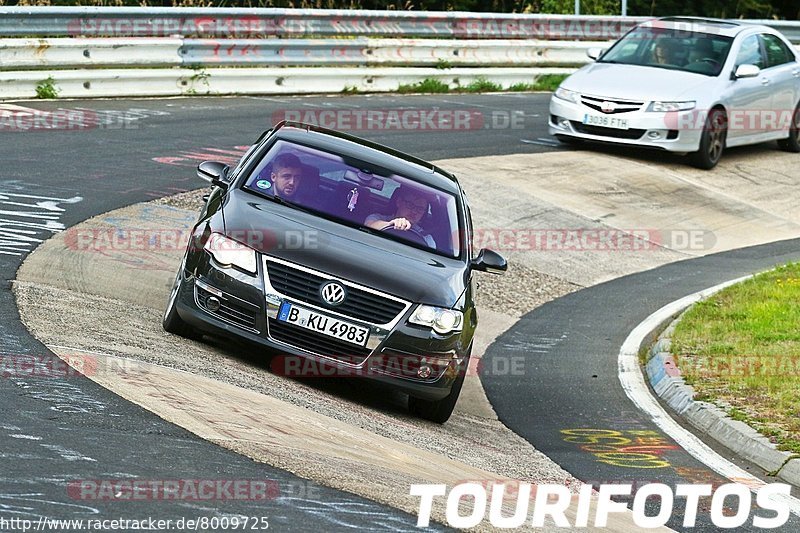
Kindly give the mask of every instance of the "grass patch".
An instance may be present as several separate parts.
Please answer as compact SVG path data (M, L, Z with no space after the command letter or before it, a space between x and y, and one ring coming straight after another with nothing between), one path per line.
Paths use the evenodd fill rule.
M508 87L507 91L514 92L520 92L533 91L537 90L535 83L517 83Z
M359 91L357 87L355 86L345 85L345 87L341 90L342 94L357 94Z
M672 338L671 348L681 372L702 398L729 406L729 412L734 419L744 421L778 444L781 449L800 453L800 326L800 263L792 263L728 288L690 308L677 326Z
M472 93L495 92L499 92L503 90L502 86L491 81L485 78L481 77L467 85L461 89L465 92Z
M534 90L541 91L547 91L554 92L558 87L568 76L567 74L546 74L537 78L534 84Z
M418 93L445 93L450 92L449 86L445 83L433 78L426 78L425 80L412 84L401 84L398 88L397 92L401 94Z
M38 99L54 99L58 98L58 93L59 91L55 84L55 81L52 76L51 76L41 81L37 84L35 91Z

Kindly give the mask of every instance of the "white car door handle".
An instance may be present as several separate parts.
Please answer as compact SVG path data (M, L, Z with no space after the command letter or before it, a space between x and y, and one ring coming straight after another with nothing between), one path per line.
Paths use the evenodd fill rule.
M793 76L796 77L800 77L800 69L796 69L792 71Z
M761 84L762 86L766 86L770 84L770 80L767 78L762 78L761 80Z

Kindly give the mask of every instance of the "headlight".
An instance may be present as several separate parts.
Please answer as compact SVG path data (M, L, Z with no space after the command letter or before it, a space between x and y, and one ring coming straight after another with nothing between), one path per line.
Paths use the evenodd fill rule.
M224 236L218 233L212 233L205 245L203 249L211 254L215 261L224 267L234 266L253 275L257 274L257 260L255 250L245 245Z
M696 105L695 101L672 102L662 101L653 101L648 108L648 111L653 112L667 112L682 111L694 109Z
M568 101L575 103L580 103L580 94L576 92L565 89L562 87L560 87L555 91L554 96L560 99Z
M419 305L409 319L411 323L430 327L439 334L446 334L455 331L460 331L463 323L463 314L459 311L423 305Z

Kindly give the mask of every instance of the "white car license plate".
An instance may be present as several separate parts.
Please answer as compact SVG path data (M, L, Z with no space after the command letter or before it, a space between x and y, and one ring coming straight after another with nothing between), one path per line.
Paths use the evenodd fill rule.
M597 126L626 130L629 129L628 120L612 116L608 116L585 114L583 120L583 124Z
M291 324L350 343L364 347L369 339L369 329L364 327L311 311L288 302L283 302L278 312L278 320Z

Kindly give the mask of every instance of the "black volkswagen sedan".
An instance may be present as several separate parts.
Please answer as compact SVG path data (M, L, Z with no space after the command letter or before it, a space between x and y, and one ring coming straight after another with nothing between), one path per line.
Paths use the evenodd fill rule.
M419 416L442 424L450 417L460 392L469 362L477 319L471 273L476 270L499 273L506 269L506 261L490 249L474 254L471 245L472 224L466 196L453 175L435 165L384 146L345 134L305 124L283 122L263 134L233 170L218 162L204 162L198 168L198 175L214 185L192 234L162 321L165 331L186 336L204 333L235 337L264 346L286 375L309 375L309 367L330 376L330 368L347 376L360 376L385 383L408 394L410 410Z

